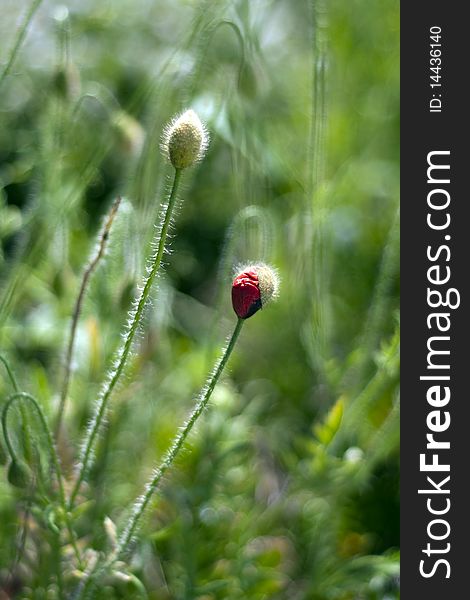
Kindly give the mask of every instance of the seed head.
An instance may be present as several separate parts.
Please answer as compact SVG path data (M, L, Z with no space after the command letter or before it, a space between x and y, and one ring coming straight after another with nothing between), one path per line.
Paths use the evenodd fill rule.
M232 286L232 304L235 312L239 318L246 319L254 314L272 300L277 297L279 286L279 278L275 270L271 267L262 263L248 265L240 269L234 280Z
M209 141L209 137L208 132L196 113L192 110L187 110L175 119L165 128L163 138L163 148L166 155L175 169L183 169L189 167L202 160L206 151Z

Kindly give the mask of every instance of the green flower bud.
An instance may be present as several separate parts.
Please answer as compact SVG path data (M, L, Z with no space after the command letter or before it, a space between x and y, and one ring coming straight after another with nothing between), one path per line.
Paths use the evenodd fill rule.
M163 137L163 149L167 157L175 169L183 169L189 167L202 160L208 146L209 138L207 131L197 115L193 110L188 110L182 114L171 122L165 129Z
M20 461L12 461L8 469L7 479L12 486L20 488L25 488L31 483L32 479L32 475L31 471L28 466L24 462Z

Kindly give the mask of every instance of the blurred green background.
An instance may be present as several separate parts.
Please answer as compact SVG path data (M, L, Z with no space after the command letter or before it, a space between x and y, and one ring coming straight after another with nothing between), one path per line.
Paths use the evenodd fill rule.
M236 319L230 304L230 283L234 265L259 259L277 266L282 282L279 301L248 320L224 377L188 445L165 482L140 533L130 570L142 581L151 599L391 600L398 598L399 496L399 429L398 380L399 0L352 1L224 0L83 0L64 3L45 1L39 6L17 58L0 86L0 352L10 360L23 389L36 395L53 422L72 307L102 219L117 194L124 198L112 233L107 256L92 281L79 326L62 459L69 472L94 401L120 339L128 309L139 284L171 170L159 151L162 128L176 113L191 106L207 124L212 139L207 156L200 165L186 174L166 265L125 375L113 397L108 426L101 442L77 528L82 548L106 548L103 519L108 514L118 525L187 414ZM0 474L0 595L12 567L23 598L53 598L56 558L47 543L45 514L32 515L24 556L17 566L18 524L25 521L26 498L9 487L3 468ZM5 63L29 3L3 0L0 27L0 69ZM121 582L109 580L96 598L132 598ZM3 370L0 375L1 404L10 391Z

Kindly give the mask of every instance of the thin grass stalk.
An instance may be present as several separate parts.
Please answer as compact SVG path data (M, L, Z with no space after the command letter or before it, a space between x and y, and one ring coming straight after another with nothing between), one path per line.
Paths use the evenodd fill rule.
M122 373L132 346L133 340L142 318L145 306L149 298L151 288L160 267L165 248L165 244L170 225L173 210L176 203L177 193L181 175L181 169L175 169L173 184L161 227L156 234L156 243L157 249L150 261L150 269L139 298L131 315L124 341L118 355L116 363L100 395L83 444L78 473L69 501L69 510L73 507L75 500L89 468L92 458L94 444L105 415L109 399Z
M4 356L0 354L0 361L4 366L14 391L16 392L20 391L13 371L10 366L8 361L7 360Z
M13 581L15 572L21 561L25 551L28 534L28 523L29 517L31 513L32 503L32 498L28 498L27 504L24 513L24 525L20 528L18 536L18 540L16 544L16 550L15 557L12 563L10 568L6 579L8 588L8 581Z
M0 88L11 68L26 35L29 26L33 18L35 13L43 0L33 0L29 7L22 24L18 29L16 38L8 56L7 61L0 76Z
M17 548L15 560L14 560L9 572L9 577L12 578L15 567L19 564L25 548L28 531L27 523L28 521L27 516L30 512L32 501L29 497L26 513L25 523L21 530L20 539ZM26 410L22 404L20 407L20 412L23 429L23 436L25 448L25 457L30 459L32 453L29 432L28 420ZM15 393L19 392L19 389L15 375L8 362L4 356L0 355L0 362L2 362L5 368Z
M320 0L312 5L312 93L308 156L308 164L307 186L311 218L306 221L311 230L306 232L309 258L306 264L311 266L307 276L307 280L311 289L311 336L313 349L311 358L321 375L327 350L328 334L327 328L329 309L327 304L328 294L328 277L325 252L325 235L324 231L325 211L323 203L326 157L327 101L327 66L328 54L327 9L325 0Z
M119 540L116 555L116 559L127 552L138 527L140 521L153 495L156 491L162 478L173 463L194 425L204 410L236 343L245 320L239 318L235 328L221 357L215 367L206 385L199 396L191 413L185 424L177 433L169 449L160 464L155 470L152 478L146 487L144 494L136 501L130 518Z
M176 435L170 447L162 461L155 471L151 481L147 484L144 494L136 500L130 518L119 539L117 547L106 562L96 565L85 580L81 583L73 597L73 600L83 600L87 598L91 588L97 579L121 557L128 552L130 544L136 532L141 519L153 495L156 491L162 478L173 463L195 423L204 410L236 343L245 320L239 318L232 334L206 385L203 389L197 400L192 412L186 422Z
M70 383L71 373L71 367L77 327L81 312L85 295L92 275L104 254L110 231L121 201L119 196L113 204L100 234L97 248L93 256L85 269L73 313L69 338L66 354L63 380L61 388L58 412L55 429L55 439L59 439L64 411Z
M23 405L20 406L20 411L23 428L22 431L22 435L24 443L24 451L25 457L28 462L32 460L32 448L30 436L29 423L28 416L26 411ZM6 370L12 386L15 393L19 393L19 387L15 375L8 362L4 356L0 355L0 362L2 362Z
M308 162L308 188L313 208L317 200L318 189L323 183L325 175L325 165L326 161L325 140L327 120L326 92L327 50L328 46L327 27L327 8L324 0L313 3L312 10L312 90Z

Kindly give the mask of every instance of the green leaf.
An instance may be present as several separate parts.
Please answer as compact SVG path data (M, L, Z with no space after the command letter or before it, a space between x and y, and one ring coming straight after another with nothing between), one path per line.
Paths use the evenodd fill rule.
M340 397L329 411L323 423L316 424L314 427L314 433L319 441L326 446L330 443L336 434L340 426L342 420L344 409L344 398Z

